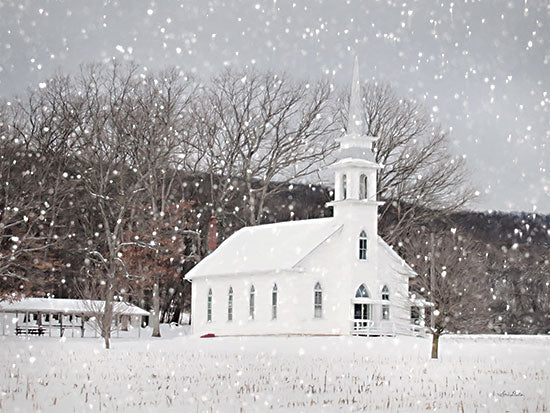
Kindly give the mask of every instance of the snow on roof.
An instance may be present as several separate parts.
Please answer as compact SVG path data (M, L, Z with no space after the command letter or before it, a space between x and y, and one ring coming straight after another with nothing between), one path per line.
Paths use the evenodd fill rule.
M62 299L46 298L24 298L19 301L9 302L6 301L0 302L0 312L30 312L53 313L79 314L86 313L93 313L98 311L104 307L104 301L96 300ZM113 302L113 310L115 314L134 315L149 315L149 313L141 308L131 304L123 302Z
M378 237L378 243L383 246L385 250L389 253L392 258L401 264L413 277L417 275L417 274L397 252L379 236Z
M194 267L186 276L187 280L197 277L231 274L254 273L291 270L313 250L343 226L330 218L322 218L254 226L242 228L227 239L211 254Z

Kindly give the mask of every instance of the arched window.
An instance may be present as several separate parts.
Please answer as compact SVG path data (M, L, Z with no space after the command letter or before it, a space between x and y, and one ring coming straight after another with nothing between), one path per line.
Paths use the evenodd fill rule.
M277 286L275 283L272 290L272 319L277 319L277 295L278 293Z
M387 286L388 285L384 285L382 289L382 300L389 300L389 290Z
M319 282L317 282L314 288L314 317L317 318L321 318L322 316L322 290L321 286Z
M369 296L367 288L365 285L366 284L361 284L357 290L355 296L357 298L369 298Z
M255 289L253 285L252 285L250 289L249 300L249 317L252 321L254 319L255 313Z
M346 199L347 197L347 177L345 173L342 177L342 199Z
M383 304L382 307L382 319L385 320L389 320L390 318L390 305L388 304ZM385 284L382 289L382 300L387 301L389 302L390 298L389 290L387 286Z
M364 230L360 232L359 241L359 259L362 260L366 260L367 256L367 235L365 231Z
M228 311L227 313L228 321L232 321L233 317L233 290L231 286L229 287L228 298Z
M209 289L207 299L207 322L211 322L212 320L212 289Z
M360 183L359 189L360 187L359 195L359 199L367 199L367 193L368 189L367 184L367 177L365 174L361 174L360 176L360 180L359 185Z
M362 320L371 320L371 303L357 302L354 305L354 320L356 326L362 327L367 326ZM365 284L361 284L357 290L355 296L357 298L369 298L368 290Z

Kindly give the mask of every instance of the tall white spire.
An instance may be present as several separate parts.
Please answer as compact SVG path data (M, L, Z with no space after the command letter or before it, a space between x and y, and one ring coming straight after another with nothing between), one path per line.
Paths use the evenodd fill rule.
M356 149L360 149L361 157L366 159L373 160L372 147L372 143L378 138L365 134L365 124L363 116L363 109L359 76L358 57L355 58L348 111L348 120L346 133L335 140L340 143L340 150ZM350 154L346 154L348 157Z
M347 134L354 136L361 136L363 133L362 107L361 102L360 83L359 78L358 57L356 56L355 58L352 81L348 113L348 117Z
M356 56L354 64L348 111L348 121L346 133L335 139L339 144L339 149L336 155L336 160L331 166L335 173L335 197L333 202L326 204L334 207L334 217L340 219L351 220L364 227L370 239L376 240L377 228L377 208L380 203L376 200L377 188L377 172L384 166L376 162L372 144L378 139L365 133L366 125L363 115L363 106L361 96L361 88L359 76L358 60ZM373 249L377 242L373 242ZM353 232L357 229L354 225ZM358 235L354 234L353 239Z

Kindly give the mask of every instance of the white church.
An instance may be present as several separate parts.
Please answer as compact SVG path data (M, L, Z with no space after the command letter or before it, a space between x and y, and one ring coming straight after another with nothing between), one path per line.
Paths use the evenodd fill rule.
M409 298L409 279L417 274L377 233L378 207L382 203L377 200L377 173L383 166L375 162L372 147L375 137L363 135L358 67L356 59L354 70L349 108L347 133L339 139L339 150L336 162L331 165L335 181L335 200L327 205L333 207L334 217L245 227L232 235L187 274L185 278L192 282L192 328L195 335L213 334L217 336L236 335L389 335L409 334L418 328L411 323L411 306L416 305Z

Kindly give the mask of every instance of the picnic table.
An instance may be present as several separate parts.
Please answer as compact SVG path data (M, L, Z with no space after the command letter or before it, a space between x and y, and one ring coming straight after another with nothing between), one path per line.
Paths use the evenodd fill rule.
M23 326L17 326L16 329L16 335L26 334L27 335L37 335L41 336L45 334L46 329L40 326L27 326L21 327Z

